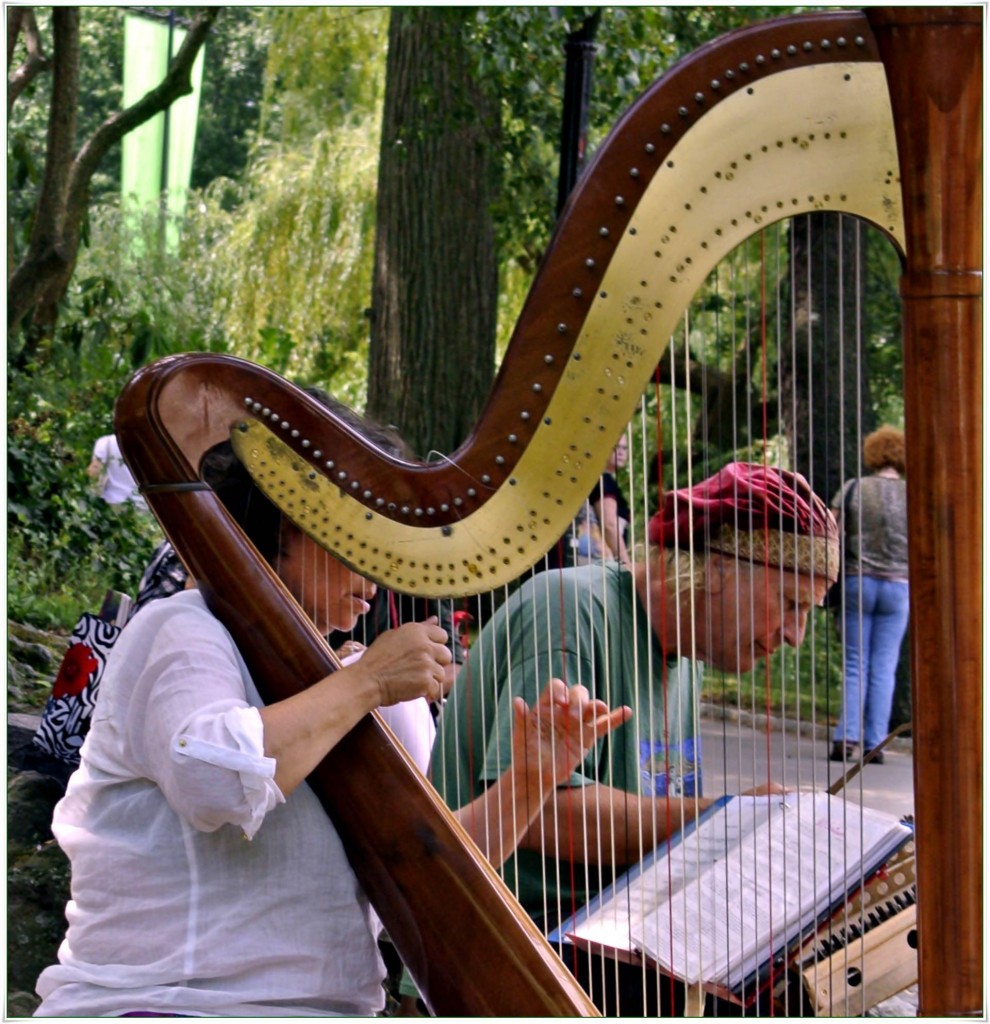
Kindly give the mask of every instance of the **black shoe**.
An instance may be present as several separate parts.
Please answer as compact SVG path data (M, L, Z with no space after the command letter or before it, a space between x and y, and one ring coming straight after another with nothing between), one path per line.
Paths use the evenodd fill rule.
M858 759L859 753L859 749L857 744L850 742L837 741L833 743L831 754L829 760L835 762L854 761Z
M866 752L863 760L873 764L882 765L884 762L884 752L875 748Z

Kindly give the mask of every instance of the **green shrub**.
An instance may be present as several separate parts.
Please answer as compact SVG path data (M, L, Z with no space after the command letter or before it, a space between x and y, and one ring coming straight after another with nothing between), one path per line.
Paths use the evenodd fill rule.
M7 482L8 618L45 628L71 628L81 611L97 609L107 588L134 593L145 565L161 535L151 516L129 505L109 507L95 492L86 472L95 438L112 430L112 404L124 375L93 378L77 366L74 373L66 373L64 363L58 368L34 369L30 374L12 375L8 391Z

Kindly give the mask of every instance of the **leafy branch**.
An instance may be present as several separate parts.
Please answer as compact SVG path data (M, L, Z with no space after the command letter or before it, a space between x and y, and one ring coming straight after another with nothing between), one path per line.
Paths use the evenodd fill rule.
M23 34L28 58L7 80L21 82L18 96L39 73L50 69L53 75L44 172L36 200L32 231L27 250L8 280L8 331L13 332L29 320L18 362L22 365L36 354L41 340L49 335L57 317L57 309L71 279L79 249L82 228L87 210L90 181L105 155L123 136L168 108L177 99L192 92L191 69L220 10L206 7L197 15L161 83L128 108L108 117L74 155L73 151L79 98L80 43L80 9L55 7L52 18L53 56L45 59L31 8L19 9L20 18L9 17L8 67L12 62L18 37Z

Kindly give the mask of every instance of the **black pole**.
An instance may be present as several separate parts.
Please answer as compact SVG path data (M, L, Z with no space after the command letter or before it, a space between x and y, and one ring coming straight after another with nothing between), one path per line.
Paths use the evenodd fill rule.
M596 8L577 30L568 35L565 45L566 58L558 186L557 215L559 216L580 173L585 157L588 111L593 63L596 50L594 39L601 16L601 8Z

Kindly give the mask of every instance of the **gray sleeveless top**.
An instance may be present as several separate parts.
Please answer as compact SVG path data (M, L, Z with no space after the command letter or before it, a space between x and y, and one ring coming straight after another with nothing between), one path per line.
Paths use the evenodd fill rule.
M906 482L901 478L871 475L846 482L833 499L832 507L841 518L845 549L844 571L850 575L866 575L884 579L908 581L907 508ZM855 487L849 498L848 508L844 508L847 491L854 483Z

